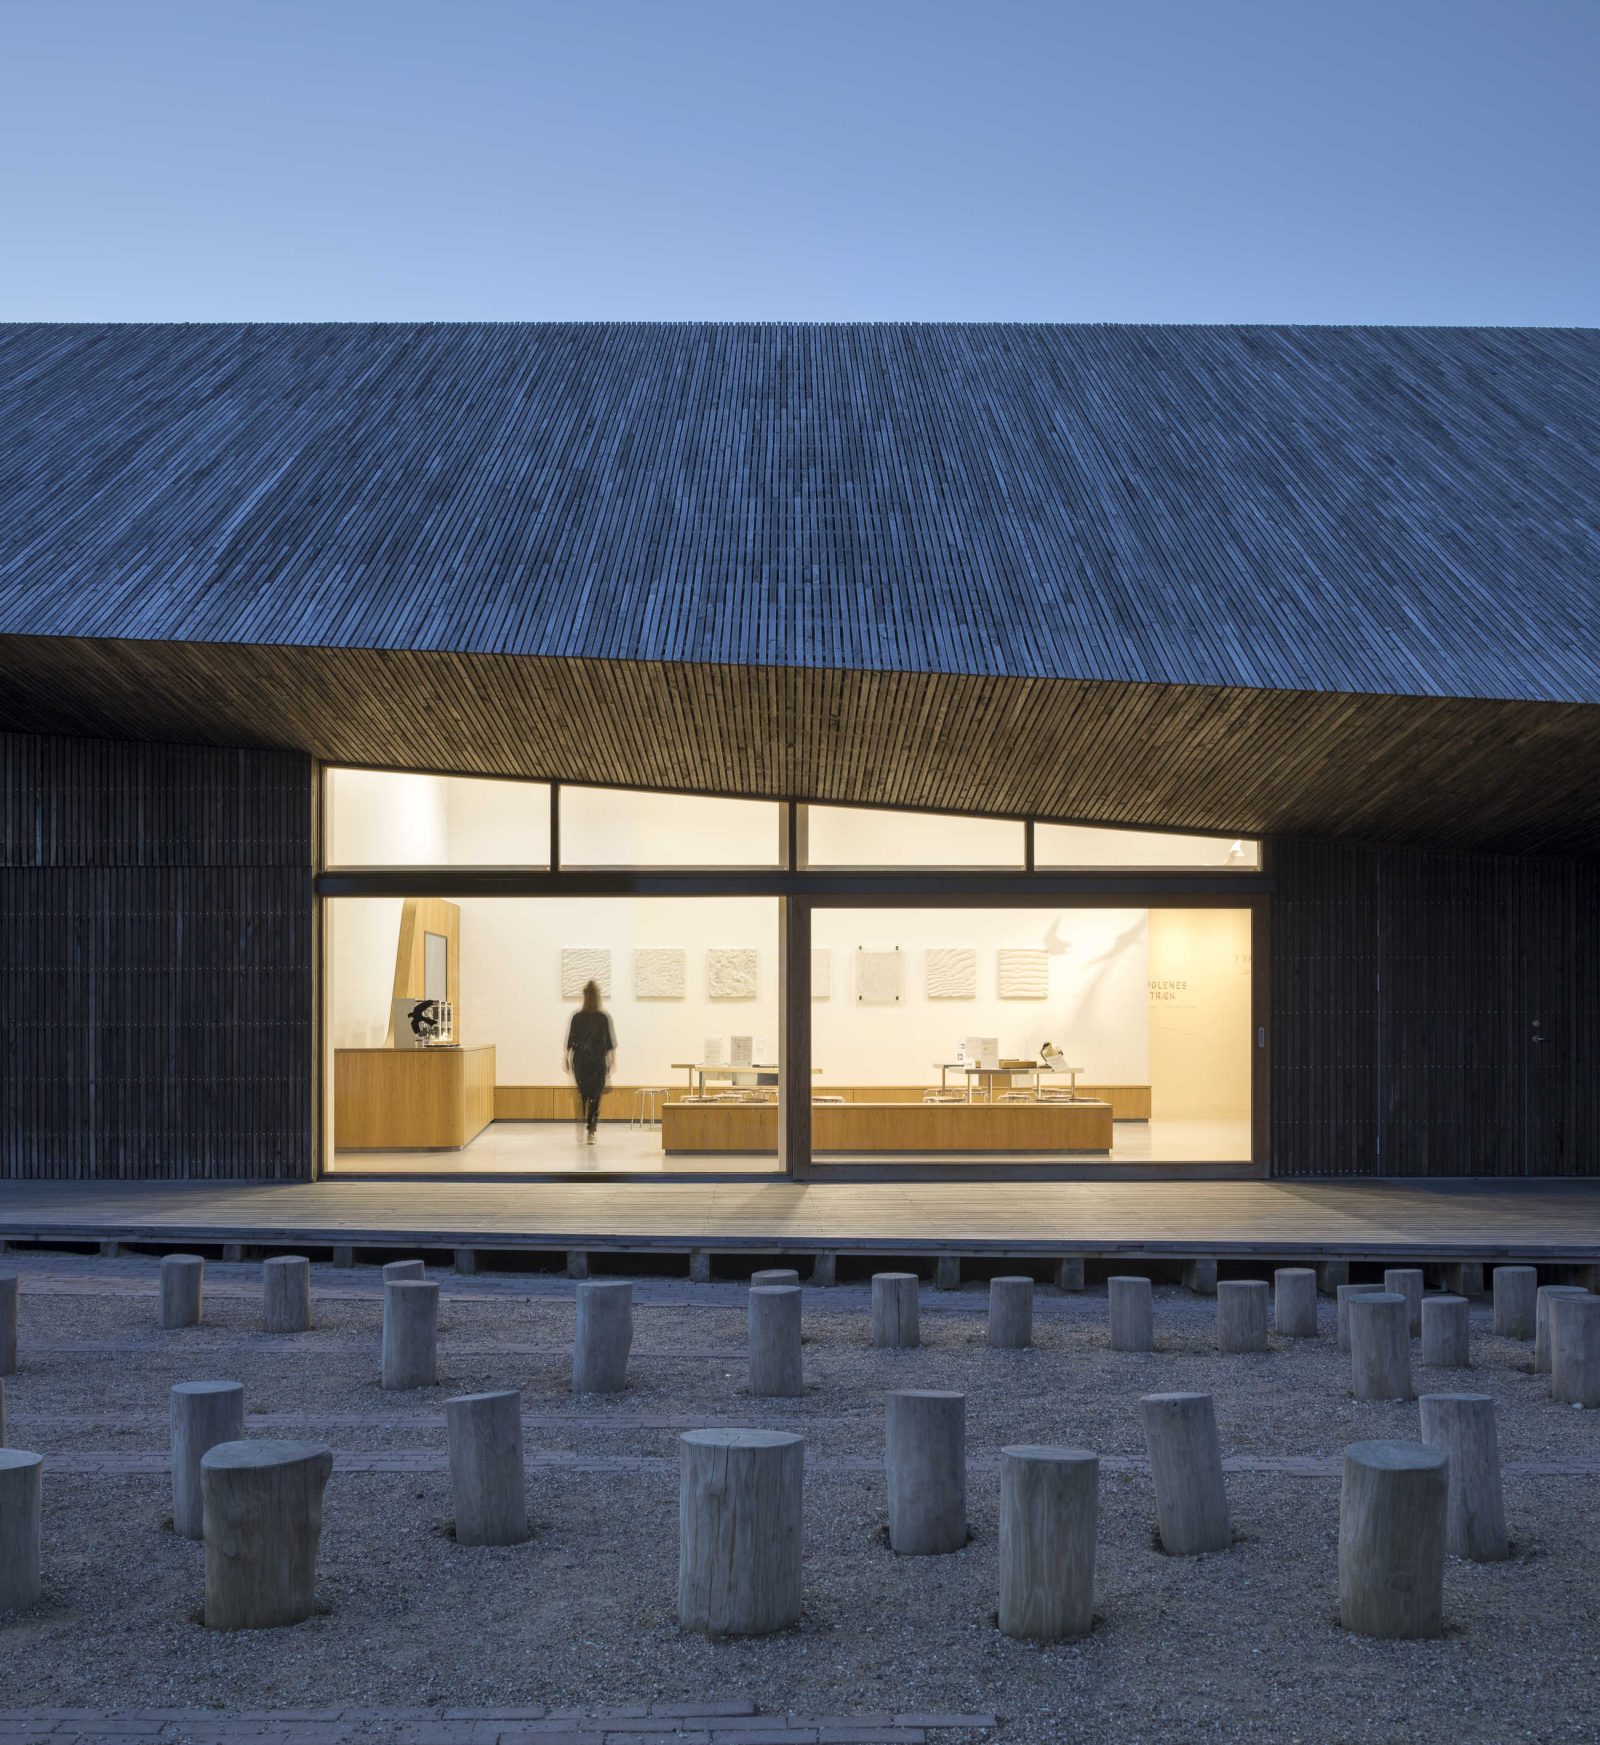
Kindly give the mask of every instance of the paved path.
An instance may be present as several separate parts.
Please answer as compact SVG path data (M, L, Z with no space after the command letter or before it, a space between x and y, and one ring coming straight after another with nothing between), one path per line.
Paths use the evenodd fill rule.
M273 1244L658 1250L675 1253L940 1252L1178 1256L1248 1254L1494 1258L1600 1261L1600 1180L1454 1180L1182 1182L908 1182L804 1184L789 1182L324 1182L295 1184L0 1182L0 1236Z
M576 1710L529 1706L501 1708L254 1710L225 1714L215 1710L0 1710L0 1741L7 1745L107 1745L114 1740L150 1745L959 1745L981 1739L998 1724L995 1715L879 1712L855 1715L760 1714L748 1701L710 1699L700 1702L638 1704Z

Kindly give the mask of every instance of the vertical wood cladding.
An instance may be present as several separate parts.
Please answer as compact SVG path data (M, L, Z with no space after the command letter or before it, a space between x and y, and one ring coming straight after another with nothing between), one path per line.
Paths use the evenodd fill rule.
M311 778L309 760L301 754L0 735L0 958L6 965L10 1023L0 1067L0 1177L290 1179L308 1176L311 1162L312 1028Z
M1273 956L1272 1168L1277 1175L1570 1175L1600 1172L1600 1104L1595 1085L1600 1025L1600 881L1587 863L1279 841L1273 845Z

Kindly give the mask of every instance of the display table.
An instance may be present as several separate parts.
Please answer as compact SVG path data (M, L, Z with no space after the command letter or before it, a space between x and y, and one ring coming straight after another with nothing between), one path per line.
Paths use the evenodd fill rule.
M470 1143L494 1118L496 1057L494 1045L403 1050L391 1048L335 1049L334 1070L335 1149L342 1150L458 1149Z
M1075 1102L961 1103L872 1103L814 1104L812 1110L812 1153L980 1153L1109 1154L1113 1144L1112 1106L1104 1102L1083 1100ZM759 1153L777 1150L779 1109L776 1104L706 1103L668 1103L662 1109L663 1150L669 1153Z

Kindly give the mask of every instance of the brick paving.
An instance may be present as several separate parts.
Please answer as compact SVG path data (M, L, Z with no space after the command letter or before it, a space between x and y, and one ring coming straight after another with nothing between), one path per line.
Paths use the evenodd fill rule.
M5 1745L112 1745L116 1740L152 1745L962 1745L982 1739L999 1724L993 1714L877 1713L854 1715L763 1714L743 1700L705 1700L578 1709L541 1707L360 1709L348 1708L220 1711L160 1709L99 1712L79 1709L0 1709L0 1741Z

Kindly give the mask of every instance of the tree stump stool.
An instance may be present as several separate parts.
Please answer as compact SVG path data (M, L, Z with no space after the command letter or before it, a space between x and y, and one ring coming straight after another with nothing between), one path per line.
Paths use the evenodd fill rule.
M799 1287L801 1280L797 1269L787 1268L768 1268L754 1271L749 1281L752 1288L791 1286Z
M572 1387L575 1393L606 1393L622 1391L626 1386L633 1328L633 1282L628 1280L588 1280L577 1285Z
M414 1281L426 1280L426 1272L425 1261L417 1258L408 1258L385 1263L381 1270L382 1282L386 1285L391 1282Z
M1409 1306L1405 1297L1398 1292L1378 1292L1351 1297L1350 1306L1352 1393L1357 1400L1413 1399L1408 1328Z
M522 1422L522 1396L520 1388L449 1398L445 1404L456 1541L467 1546L520 1544L529 1537Z
M262 1269L263 1311L265 1330L273 1334L288 1334L306 1331L311 1328L310 1265L308 1258L297 1256L281 1256L264 1261Z
M1551 1306L1556 1299L1574 1296L1582 1297L1589 1294L1582 1286L1545 1285L1537 1287L1535 1303L1535 1338L1533 1368L1535 1373L1548 1374L1551 1370Z
M1477 1394L1424 1394L1419 1402L1423 1444L1443 1449L1448 1456L1446 1548L1451 1555L1475 1561L1498 1561L1510 1555L1505 1522L1493 1398Z
M1421 1307L1424 1291L1424 1276L1420 1268L1391 1268L1385 1270L1383 1277L1384 1292L1400 1294L1405 1297L1408 1308L1408 1338L1414 1338L1420 1333Z
M434 1386L437 1381L437 1331L439 1288L438 1282L406 1280L385 1284L381 1360L381 1382L384 1390L407 1390Z
M1584 1293L1577 1296L1557 1298L1550 1306L1552 1334L1551 1397L1557 1402L1592 1409L1600 1407L1600 1296Z
M1470 1366L1469 1303L1465 1296L1445 1294L1424 1298L1422 1306L1422 1337L1421 1362L1427 1366L1462 1368Z
M1154 1484L1158 1531L1163 1549L1170 1555L1185 1556L1225 1550L1232 1546L1233 1538L1212 1395L1197 1392L1148 1395L1137 1402Z
M678 1616L681 1627L709 1635L760 1635L783 1629L799 1617L801 1597L804 1442L798 1434L746 1429L714 1429L689 1432L680 1437L680 1460Z
M0 1614L36 1604L42 1596L42 1486L43 1456L29 1451L0 1447Z
M17 1274L0 1273L0 1377L16 1373L18 1348L18 1311L19 1279Z
M1216 1321L1218 1349L1226 1355L1267 1351L1268 1317L1268 1287L1264 1281L1224 1281L1218 1284Z
M170 1432L174 1531L189 1540L203 1539L203 1503L201 1469L203 1457L213 1446L245 1439L244 1384L234 1381L204 1381L175 1384L170 1391Z
M1382 1294L1383 1286L1368 1284L1342 1284L1336 1287L1336 1341L1338 1349L1342 1352L1348 1353L1350 1349L1349 1319L1349 1300L1356 1295Z
M965 1476L965 1396L955 1391L903 1390L888 1393L886 1412L886 1470L890 1548L903 1555L941 1555L961 1549L968 1541Z
M1314 1268L1278 1268L1274 1274L1274 1327L1279 1335L1297 1338L1316 1338L1318 1333L1317 1314L1317 1280Z
M158 1310L158 1328L168 1330L199 1326L202 1320L204 1261L200 1256L172 1254L163 1257L160 1264Z
M316 1555L321 1532L323 1492L332 1469L332 1453L319 1443L240 1440L216 1445L202 1457L205 1558L205 1625L215 1629L255 1629L291 1625L304 1620L314 1609Z
M911 1348L920 1346L919 1306L919 1281L914 1273L874 1273L871 1282L872 1345L879 1348Z
M1098 1502L1098 1457L1092 1453L1055 1447L1015 1446L1003 1448L999 1537L999 1629L1008 1636L1034 1641L1061 1641L1082 1637L1091 1631Z
M1112 1349L1133 1352L1153 1351L1153 1295L1151 1282L1146 1276L1112 1276L1107 1280L1109 1340Z
M802 1355L802 1292L798 1285L755 1286L749 1291L747 1313L748 1337L748 1385L752 1395L763 1397L797 1397L803 1394Z
M1019 1349L1031 1347L1034 1295L1034 1280L1025 1276L1006 1276L993 1279L990 1286L987 1327L987 1343L992 1349Z
M1387 1639L1438 1637L1442 1632L1449 1457L1444 1449L1399 1441L1368 1441L1345 1448L1340 1503L1339 1552L1339 1608L1341 1625L1356 1634ZM1400 1297L1397 1315L1406 1315L1405 1299Z
M1493 1330L1496 1335L1513 1338L1531 1338L1535 1332L1534 1317L1538 1271L1533 1266L1499 1266L1494 1269L1492 1277L1493 1307Z

